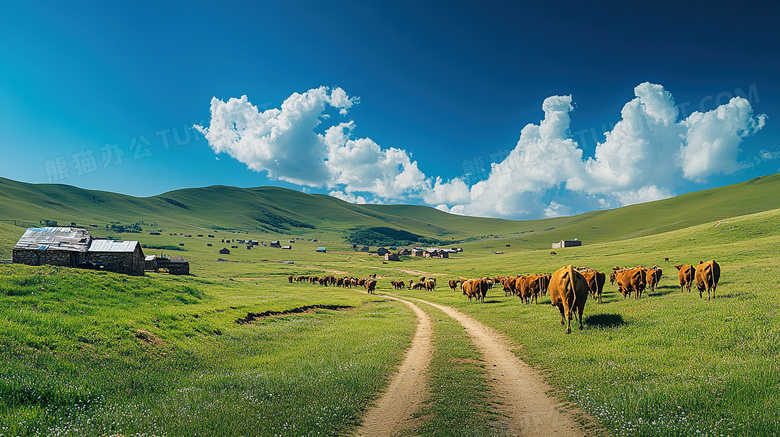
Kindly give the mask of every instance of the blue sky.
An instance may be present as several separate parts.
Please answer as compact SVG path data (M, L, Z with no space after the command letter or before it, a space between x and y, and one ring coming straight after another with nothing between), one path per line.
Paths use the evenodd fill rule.
M53 182L147 197L174 189L220 184L247 187L275 185L357 201L424 204L458 213L513 218L536 218L608 208L729 184L780 171L779 109L778 7L765 2L711 2L699 7L677 1L635 5L587 5L580 2L532 3L510 2L301 2L293 1L206 4L137 2L120 6L95 2L8 4L0 18L0 176L32 183Z

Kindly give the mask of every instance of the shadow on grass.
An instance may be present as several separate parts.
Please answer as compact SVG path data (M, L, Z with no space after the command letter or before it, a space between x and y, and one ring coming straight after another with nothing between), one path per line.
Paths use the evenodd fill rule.
M655 292L649 289L649 288L645 290L643 294L647 294L648 296L657 297L664 296L669 294L673 294L675 292L679 292L679 286L658 286Z
M584 323L590 327L605 328L614 328L626 325L627 324L624 320L620 314L597 314L585 318Z

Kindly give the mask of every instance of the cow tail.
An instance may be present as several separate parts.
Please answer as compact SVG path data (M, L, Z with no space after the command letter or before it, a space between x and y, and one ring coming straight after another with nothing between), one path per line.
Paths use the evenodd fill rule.
M568 287L571 292L573 296L572 304L572 308L574 308L576 302L577 296L577 295L574 283L574 271L573 266L569 265L568 268L569 278Z

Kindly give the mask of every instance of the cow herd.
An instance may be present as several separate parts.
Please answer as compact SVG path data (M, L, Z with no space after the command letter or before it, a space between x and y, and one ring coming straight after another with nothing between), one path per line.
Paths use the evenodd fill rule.
M549 293L552 305L560 311L562 324L567 326L567 334L571 332L571 318L579 322L579 330L583 329L582 313L589 295L602 303L602 293L606 280L605 273L586 267L576 267L568 265L551 274L546 273L527 275L486 277L468 279L455 279L447 281L451 290L456 291L459 284L463 295L470 299L484 303L487 292L497 284L501 285L506 296L517 296L525 304L538 303L538 296ZM648 268L642 266L632 267L614 267L609 276L610 284L617 284L618 290L626 300L633 292L635 299L640 299L646 288L655 291L663 273L660 267L656 265ZM705 289L708 294L708 300L715 297L715 292L720 276L720 266L715 260L700 261L698 265L676 265L681 292L686 288L689 293L694 282L702 299ZM368 293L373 294L377 284L376 275L372 274L367 278L324 276L288 276L289 282L307 282L324 286L365 287ZM408 280L408 289L435 291L437 279L422 277L419 281ZM395 290L406 289L406 282L393 280L391 284Z
M373 274L366 278L342 277L336 277L332 275L324 276L288 276L289 283L297 282L299 283L306 282L323 286L334 286L350 288L360 287L364 287L369 294L374 294L377 284L376 275Z

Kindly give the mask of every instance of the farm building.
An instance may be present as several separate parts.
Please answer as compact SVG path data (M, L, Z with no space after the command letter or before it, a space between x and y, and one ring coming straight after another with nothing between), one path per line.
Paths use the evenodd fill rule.
M286 245L284 246L282 246L281 249L291 250L292 248L292 246Z
M157 264L158 259L157 255L149 255L145 257L144 262L145 267L143 268L147 271L153 271L157 272L159 270L158 263Z
M171 257L168 264L168 270L169 274L176 275L189 275L189 271L190 267L188 262L182 257Z
M570 247L582 246L582 242L576 238L572 240L562 240L556 243L552 243L552 249Z
M220 254L230 254L230 250L228 248L224 248L219 251Z
M95 264L104 266L105 270L132 275L144 275L145 257L138 241L121 241L98 239L93 239L88 249L87 260Z
M378 249L377 250L377 254L381 256L383 256L386 254L390 253L390 252L387 248L381 247Z
M419 248L415 248L411 250L411 255L414 257L423 257L425 252L425 250Z
M424 253L423 257L430 258L449 258L449 252L448 250L438 249L427 249Z
M369 252L369 246L365 245L361 247L360 246L359 251L364 252Z
M46 228L28 228L13 249L13 259L14 263L36 266L45 265L75 267L85 262L88 248L92 238L87 229L59 227L50 227Z
M144 275L145 258L141 247L138 241L122 241L94 239L86 229L65 227L28 228L13 249L13 259L15 263L31 265L48 265L72 267L85 266L90 263L99 266L108 271L133 275Z
M387 261L400 261L398 254L390 253L389 252L384 255L384 260Z
M399 256L409 256L411 255L411 251L408 249L404 249L406 248L399 250L398 253Z
M280 241L276 240L270 242L270 247L279 248L281 247Z
M319 247L315 250L317 251L315 252L326 253L326 248L324 247Z

